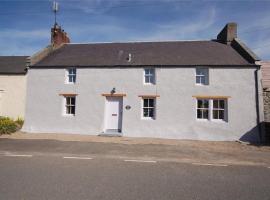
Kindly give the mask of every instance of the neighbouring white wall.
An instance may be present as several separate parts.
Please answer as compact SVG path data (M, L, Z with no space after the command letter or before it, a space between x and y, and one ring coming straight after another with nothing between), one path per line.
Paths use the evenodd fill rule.
M17 120L18 117L23 118L24 118L25 110L25 106L26 86L26 75L0 75L0 116L7 116Z
M115 87L117 93L123 93L127 94L123 102L123 123L122 131L124 136L139 137L151 137L185 139L216 140L236 140L241 139L253 141L258 141L258 132L256 118L256 98L254 73L255 68L209 68L210 80L210 86L195 86L195 68L188 67L184 68L156 68L157 83L153 86L143 84L143 68L77 68L77 83L74 85L65 84L65 69L31 69L28 71L27 96L27 104L25 122L23 130L27 132L32 132L49 133L53 132L60 133L74 133L96 135L100 134L103 130L105 101L105 97L101 96L102 93L108 93ZM196 116L196 99L191 96L196 95L231 96L228 100L228 122L197 121ZM143 95L158 94L157 103L156 120L141 120L141 98L137 95ZM61 93L74 93L78 94L76 101L76 116L72 117L67 117L62 115L62 109L63 97L58 95ZM131 105L130 111L125 109L125 105Z

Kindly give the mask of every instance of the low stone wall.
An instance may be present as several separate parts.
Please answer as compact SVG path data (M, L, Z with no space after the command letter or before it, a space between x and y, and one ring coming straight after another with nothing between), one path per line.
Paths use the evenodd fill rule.
M270 89L263 91L264 101L264 110L265 126L266 138L267 142L270 142Z

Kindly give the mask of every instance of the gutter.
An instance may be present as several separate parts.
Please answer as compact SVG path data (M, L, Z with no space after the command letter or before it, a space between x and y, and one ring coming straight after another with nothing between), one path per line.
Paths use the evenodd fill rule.
M255 86L255 92L256 108L256 113L257 117L256 117L258 132L259 130L259 137L260 143L262 143L264 138L263 137L263 123L261 123L260 110L260 100L259 96L260 98L259 87L259 82L258 73L261 68L261 65L257 65L257 67L255 71L254 70Z

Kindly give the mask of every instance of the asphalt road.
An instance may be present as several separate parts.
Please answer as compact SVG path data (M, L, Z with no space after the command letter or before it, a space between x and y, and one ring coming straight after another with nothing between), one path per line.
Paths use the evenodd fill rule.
M116 159L107 159L91 158L79 159L70 157L52 156L36 156L30 157L18 156L0 156L0 199L6 200L27 199L25 200L38 199L74 199L89 199L110 200L147 199L145 200L188 199L209 200L228 199L247 200L249 199L270 200L270 169L259 167L227 166L207 166L188 164L161 162L147 162L131 161Z
M15 154L9 151L9 154L0 154L0 199L7 200L37 200L49 199L66 200L70 199L75 200L93 199L104 200L181 200L189 199L208 200L230 199L245 200L270 200L270 168L258 166L234 166L202 165L199 163L191 163L187 164L149 160L145 162L141 160L130 160L118 158L106 158L78 156L46 153L35 155L35 151L30 154Z

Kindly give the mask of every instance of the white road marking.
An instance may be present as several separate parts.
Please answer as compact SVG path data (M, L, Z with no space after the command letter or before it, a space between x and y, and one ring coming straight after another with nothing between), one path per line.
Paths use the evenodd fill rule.
M6 154L3 156L12 157L32 157L32 155L25 155L11 154Z
M204 163L191 163L194 165L208 166L218 166L225 167L229 165L222 164L218 164Z
M89 160L93 159L94 158L86 157L62 157L65 159L76 159Z
M157 163L157 161L151 160L123 160L126 162L136 162L149 163Z

